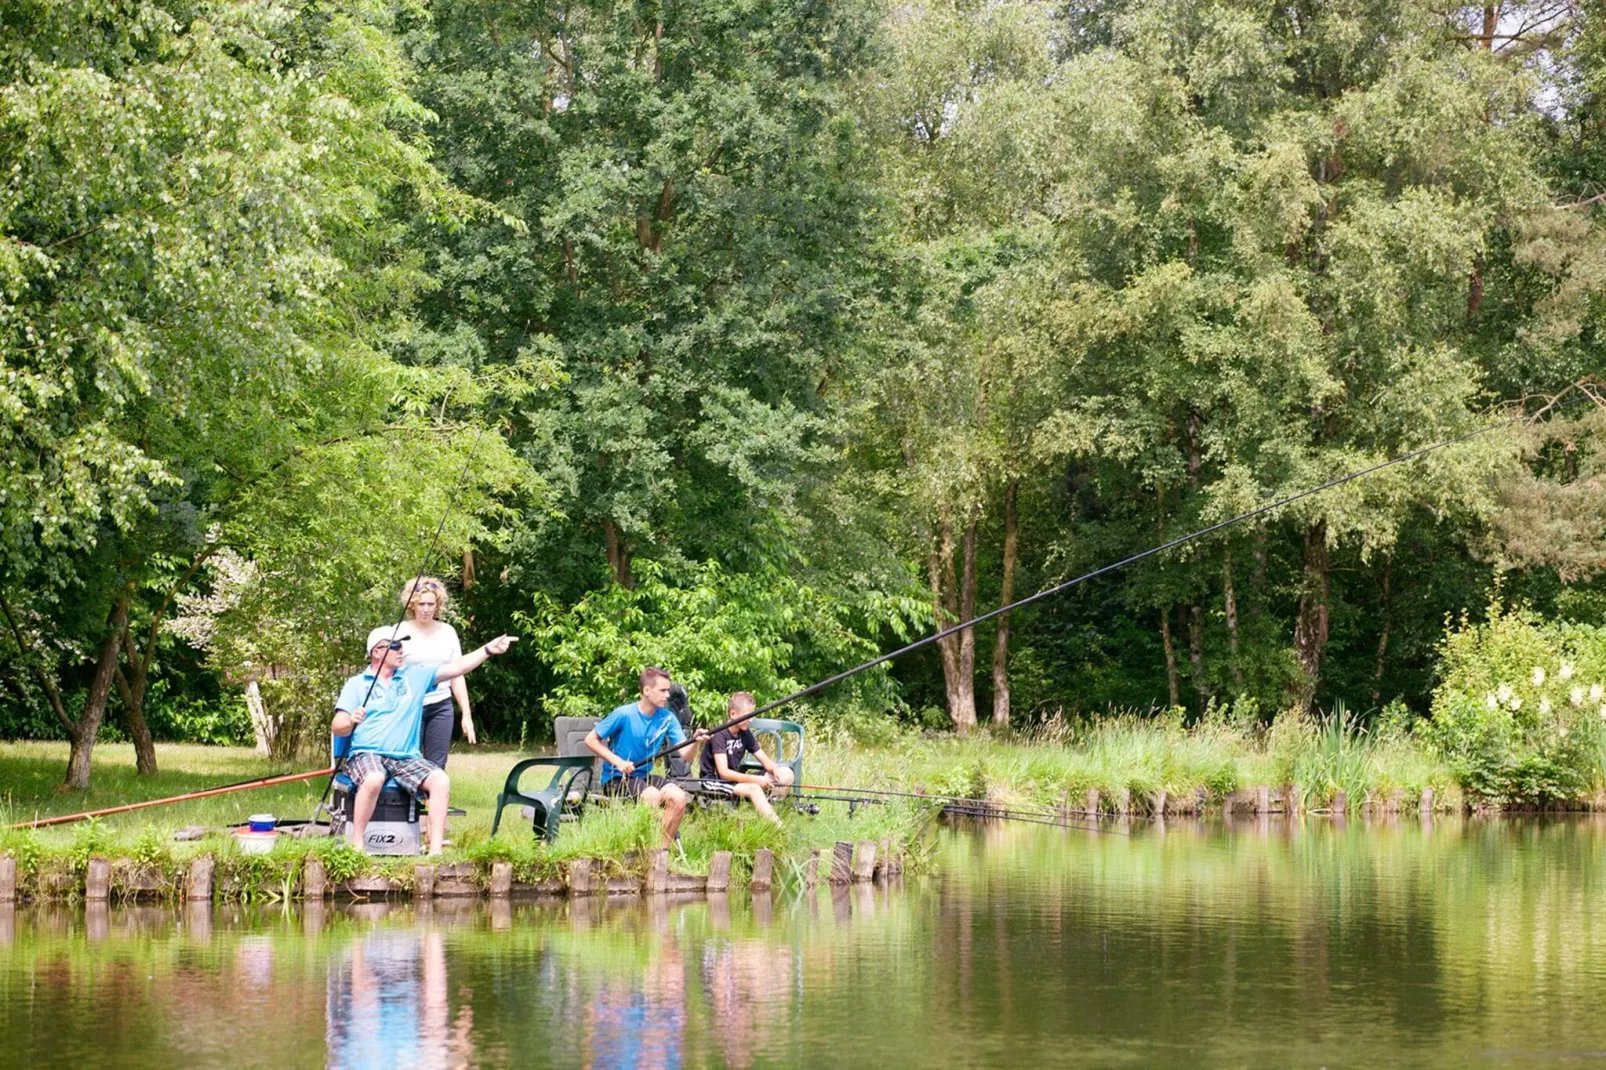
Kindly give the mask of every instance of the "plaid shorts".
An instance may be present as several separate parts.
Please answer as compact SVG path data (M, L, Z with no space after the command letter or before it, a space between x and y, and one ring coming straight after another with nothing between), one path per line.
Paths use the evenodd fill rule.
M416 795L424 781L435 772L439 771L439 767L422 758L409 758L403 759L386 757L373 752L359 752L346 759L345 774L358 786L371 776L378 775L396 780L409 793Z

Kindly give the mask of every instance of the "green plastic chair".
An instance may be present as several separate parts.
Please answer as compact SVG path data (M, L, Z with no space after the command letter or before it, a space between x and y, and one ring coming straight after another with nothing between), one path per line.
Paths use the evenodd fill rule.
M794 779L793 793L799 791L803 783L804 729L800 723L771 719L753 719L745 724L757 738L760 746L778 765L786 766L792 771ZM762 767L753 755L745 755L740 770L752 773L763 773Z
M504 807L512 805L529 805L535 810L534 827L550 844L556 840L564 815L578 815L591 785L595 759L591 756L557 756L553 755L521 760L510 771L498 796L491 835L496 835ZM552 767L552 778L544 788L533 792L521 790L520 781L526 771L536 767Z

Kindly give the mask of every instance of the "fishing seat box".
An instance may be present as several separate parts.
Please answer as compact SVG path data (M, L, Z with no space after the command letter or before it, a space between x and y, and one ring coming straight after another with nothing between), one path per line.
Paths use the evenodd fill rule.
M417 855L422 851L422 840L419 817L427 809L419 800L393 780L387 780L376 804L375 811L366 829L362 848L368 855L385 856ZM352 820L355 791L355 785L343 770L335 776L329 808L331 835L345 836ZM346 756L350 744L350 736L334 736L330 752L336 761Z

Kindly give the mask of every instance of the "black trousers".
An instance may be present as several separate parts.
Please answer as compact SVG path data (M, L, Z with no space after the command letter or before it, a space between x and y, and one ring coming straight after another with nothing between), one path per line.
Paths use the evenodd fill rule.
M454 704L452 696L424 706L420 747L426 760L441 768L445 768L453 734Z

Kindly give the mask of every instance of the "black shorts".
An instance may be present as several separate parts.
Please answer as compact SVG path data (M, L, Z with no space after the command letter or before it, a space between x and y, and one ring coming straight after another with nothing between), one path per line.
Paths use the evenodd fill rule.
M694 789L701 794L718 796L735 797L735 784L717 779L704 779L694 782Z
M648 787L663 788L668 782L665 777L653 775L636 776L632 775L613 779L603 784L602 790L604 795L634 799L639 797Z

